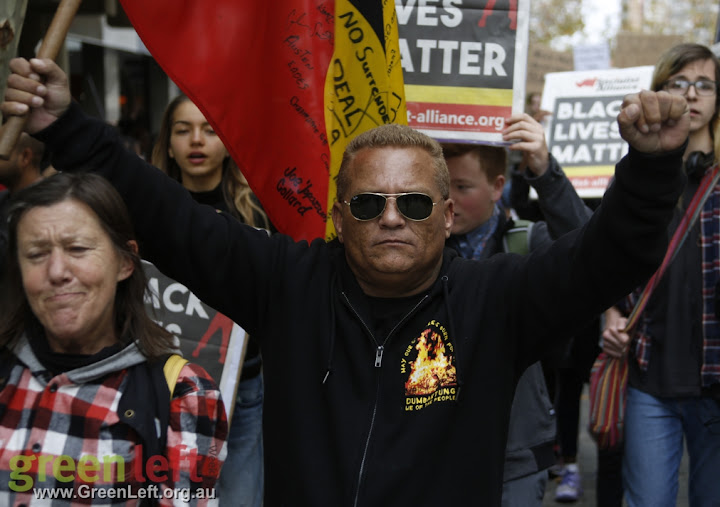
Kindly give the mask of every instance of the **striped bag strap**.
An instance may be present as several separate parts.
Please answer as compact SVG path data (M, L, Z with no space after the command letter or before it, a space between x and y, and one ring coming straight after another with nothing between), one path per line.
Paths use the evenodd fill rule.
M700 215L705 202L720 179L720 166L716 165L707 170L702 180L678 226L669 244L663 260L659 268L652 276L645 286L628 319L624 332L628 333L634 328L652 293L689 234L690 231Z

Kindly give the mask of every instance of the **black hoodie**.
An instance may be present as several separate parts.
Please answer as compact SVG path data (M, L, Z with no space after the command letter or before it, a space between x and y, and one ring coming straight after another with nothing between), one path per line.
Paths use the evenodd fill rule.
M108 126L83 116L76 105L39 136L54 154L53 164L60 170L90 168L110 179L126 200L147 255L163 272L189 287L198 297L242 326L262 344L265 385L264 425L266 506L438 506L499 505L508 420L515 385L521 371L647 278L661 261L667 241L666 228L685 179L680 167L683 148L660 158L633 152L618 164L615 184L606 194L603 204L586 226L525 257L501 253L485 261L465 260L446 248L439 277L387 336L374 336L373 308L347 265L343 246L337 241L294 242L284 235L269 236L210 208L197 205L182 187L138 158L125 153Z

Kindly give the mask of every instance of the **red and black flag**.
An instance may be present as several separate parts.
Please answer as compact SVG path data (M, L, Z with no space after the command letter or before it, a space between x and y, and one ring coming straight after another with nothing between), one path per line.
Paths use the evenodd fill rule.
M174 82L196 103L224 142L279 231L300 239L334 236L330 214L335 195L335 178L346 143L359 133L384 123L407 123L394 1L386 0L275 0L271 2L232 0L152 0L121 0L127 15L151 54Z

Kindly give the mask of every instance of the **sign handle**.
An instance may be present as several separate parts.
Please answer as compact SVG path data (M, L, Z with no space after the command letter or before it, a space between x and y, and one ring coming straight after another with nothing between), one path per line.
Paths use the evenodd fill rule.
M37 54L37 58L45 58L55 60L62 46L71 24L82 0L61 0ZM27 115L21 116L10 116L0 132L0 159L8 160L27 122Z

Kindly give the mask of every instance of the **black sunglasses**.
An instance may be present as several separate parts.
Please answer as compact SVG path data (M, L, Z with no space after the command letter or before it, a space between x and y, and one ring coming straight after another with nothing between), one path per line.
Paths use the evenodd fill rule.
M356 220L363 221L367 221L372 220L380 216L384 212L388 198L394 198L398 209L403 216L408 219L414 221L422 221L429 218L436 204L429 195L416 192L386 194L381 193L366 192L353 196L349 201L342 201L349 206L351 213Z

